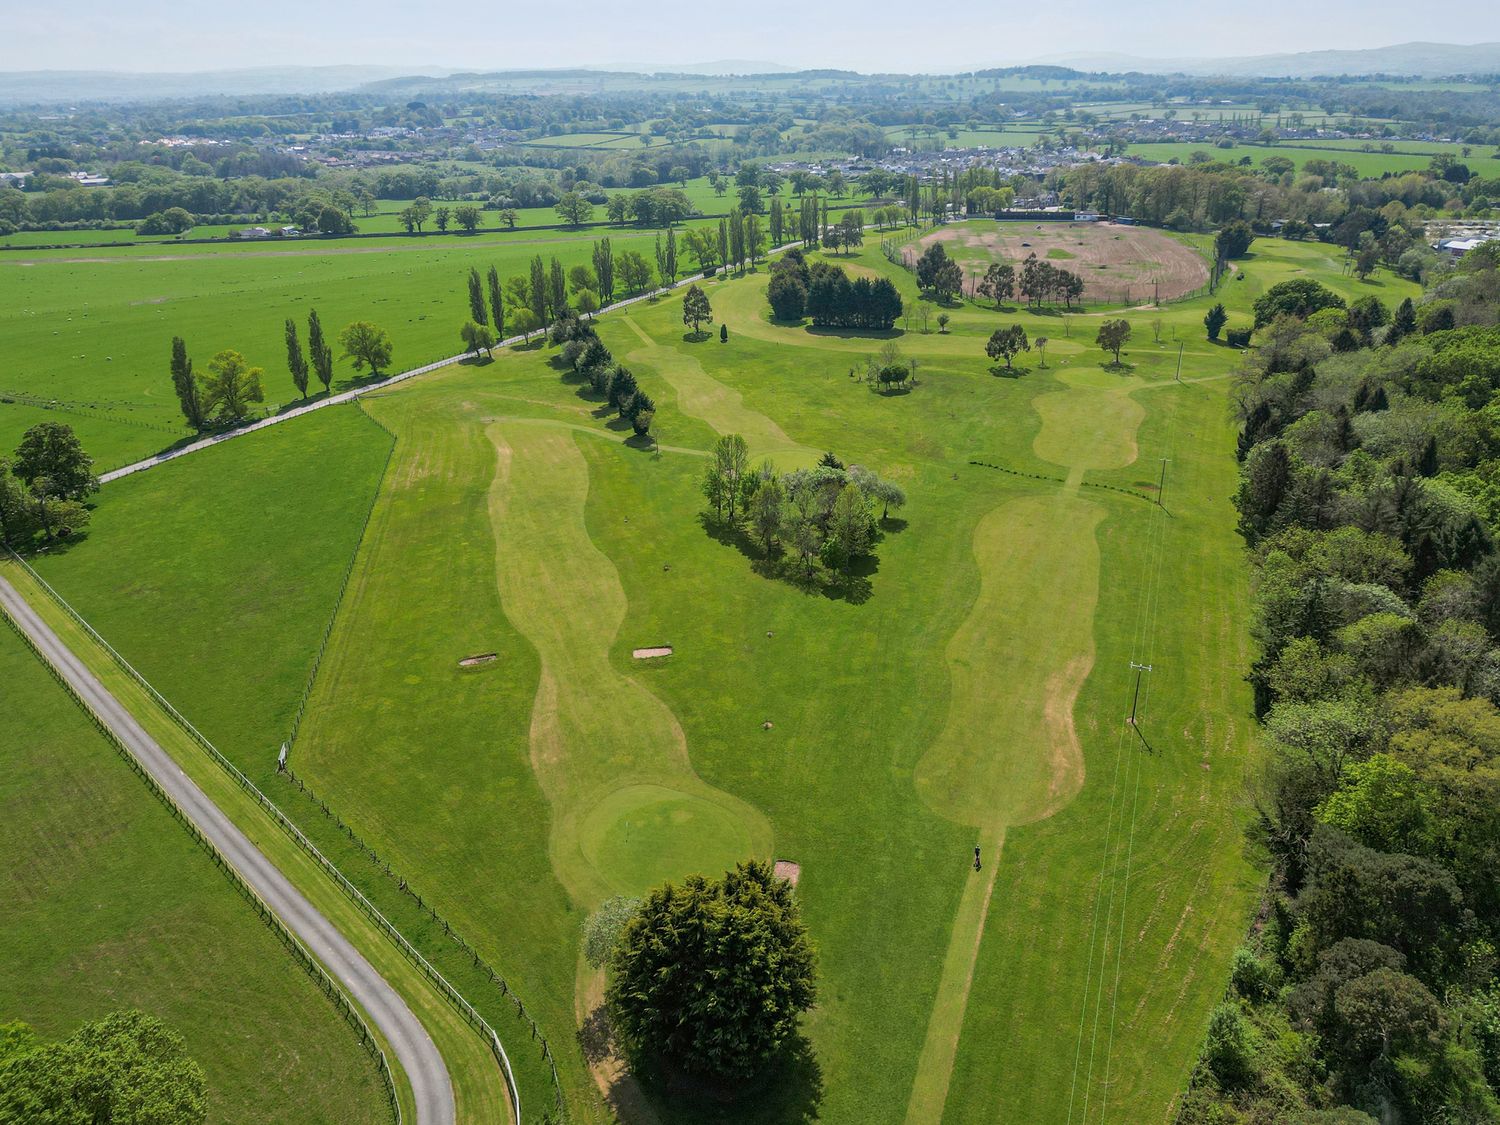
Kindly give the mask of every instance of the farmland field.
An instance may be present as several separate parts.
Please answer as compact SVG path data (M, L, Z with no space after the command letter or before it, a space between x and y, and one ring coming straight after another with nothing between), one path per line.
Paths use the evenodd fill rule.
M6 686L0 724L6 767L0 777L0 850L6 857L0 884L6 907L0 916L0 1021L25 1020L46 1038L65 1038L81 1023L120 1009L137 1008L160 1018L181 1035L206 1074L211 1123L370 1123L390 1121L376 1066L312 980L202 850L149 791L9 627L0 628L0 679Z
M770 322L761 272L707 286L730 342L685 339L677 297L600 318L602 338L657 401L658 454L628 445L601 406L535 347L440 371L365 400L257 434L106 487L89 538L37 566L206 732L259 777L288 733L349 558L355 562L292 749L293 768L511 980L551 1037L574 1114L600 1121L604 1094L570 1032L597 1002L599 980L579 967L578 928L600 898L752 855L800 863L799 896L820 953L820 1001L806 1025L815 1065L733 1110L650 1087L662 1121L834 1121L1158 1120L1169 1116L1256 894L1256 870L1241 853L1243 783L1255 760L1244 668L1247 597L1229 497L1236 475L1224 391L1235 353L1202 339L1203 299L1128 314L1137 329L1122 371L1104 367L1089 317L954 306L947 333L894 333L922 370L909 393L881 396L848 375L881 341ZM700 523L702 453L730 431L786 469L829 451L899 482L910 497L866 568L806 589L764 570L756 547ZM1397 300L1415 289L1386 275L1355 282L1321 246L1261 240L1219 296L1241 324L1256 293L1286 277L1315 275L1345 293ZM991 375L982 344L997 323L1050 337L1045 360L1023 354L1019 379ZM1134 661L1151 663L1138 737L1124 726ZM890 276L911 303L914 283L870 245L852 263ZM444 324L463 315L455 261L442 261ZM634 647L672 644L666 660L634 662ZM1165 510L1152 503L1163 457L1170 459ZM406 313L418 283L402 281L390 298ZM282 312L263 313L274 339Z
M1129 146L1129 155L1164 162L1175 159L1183 163L1189 162L1194 153L1206 153L1211 160L1236 163L1247 156L1257 166L1270 157L1282 157L1292 160L1299 171L1308 160L1337 161L1354 167L1362 177L1378 177L1387 172L1397 173L1427 169L1432 156L1424 154L1367 152L1343 147L1325 148L1325 142L1288 142L1273 146L1242 145L1223 150L1207 141L1201 143L1183 142L1133 144ZM1485 177L1500 176L1500 160L1488 149L1479 149L1464 161L1474 174ZM1459 145L1436 146L1435 151L1447 151L1458 157ZM1399 150L1409 147L1406 142L1393 142Z

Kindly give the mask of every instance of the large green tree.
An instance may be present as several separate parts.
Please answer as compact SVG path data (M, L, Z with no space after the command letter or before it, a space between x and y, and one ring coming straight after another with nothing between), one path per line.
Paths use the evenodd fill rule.
M713 314L707 295L697 284L689 286L684 298L682 318L685 325L690 325L694 336L701 335L701 324L713 322Z
M800 1017L816 1000L815 957L791 885L775 876L768 862L751 860L715 881L692 875L680 885L669 883L650 894L620 936L612 959L607 998L613 1027L632 1054L655 1054L689 1072L719 1079L745 1079L761 1072L796 1031Z
M357 372L368 366L372 376L378 377L380 370L391 362L393 347L388 335L383 329L368 321L356 321L346 326L342 331L339 338L345 357L351 359Z
M44 1043L22 1023L0 1027L0 1122L30 1125L201 1125L207 1118L206 1081L201 1067L187 1055L182 1038L156 1019L138 1011L117 1012L85 1024L61 1043Z
M33 489L43 477L48 483L51 495L70 500L80 500L98 489L98 481L92 470L93 460L86 453L72 428L64 423L44 422L32 426L24 434L13 461L12 470L17 478Z
M209 363L209 375L204 381L205 406L220 424L232 424L247 418L251 404L265 401L262 380L263 370L258 367L251 367L240 352L230 349L225 349L216 354Z

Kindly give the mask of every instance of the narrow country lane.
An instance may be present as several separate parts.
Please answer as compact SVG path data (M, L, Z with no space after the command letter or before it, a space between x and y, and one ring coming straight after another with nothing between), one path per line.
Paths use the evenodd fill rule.
M0 578L0 608L17 624L69 686L263 900L362 1008L389 1044L412 1088L418 1125L454 1125L455 1103L447 1066L425 1028L400 997L346 937L297 890L290 881L202 791L5 579Z

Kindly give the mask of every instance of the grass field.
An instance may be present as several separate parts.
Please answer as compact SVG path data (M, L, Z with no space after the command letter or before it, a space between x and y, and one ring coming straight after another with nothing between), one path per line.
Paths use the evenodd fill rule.
M6 706L0 710L0 737L7 749L0 779L0 850L6 857L0 887L7 908L0 915L0 1022L23 1019L48 1038L63 1038L83 1022L117 1009L138 1008L159 1017L180 1034L207 1076L209 1120L218 1123L376 1123L390 1120L375 1062L297 961L7 625L0 627L0 679L6 684Z
M1282 157L1292 160L1299 171L1308 160L1333 160L1354 167L1362 178L1378 177L1387 172L1397 173L1427 170L1432 155L1407 152L1389 154L1342 147L1324 148L1325 142L1288 143L1270 146L1242 145L1223 150L1209 143L1173 142L1133 144L1127 149L1130 155L1163 162L1174 159L1187 164L1195 152L1207 153L1213 161L1236 163L1247 156L1257 166L1270 157ZM1474 174L1486 178L1500 176L1500 159L1487 149L1478 149L1464 161ZM1458 157L1459 145L1435 146L1434 151L1447 151ZM1410 148L1407 142L1393 142L1399 150Z
M627 445L604 411L536 347L427 376L364 403L396 439L292 756L296 769L514 982L559 1049L598 991L577 956L580 922L601 896L751 854L800 863L799 895L821 955L821 997L806 1025L815 1060L749 1103L729 1108L654 1089L655 1113L666 1122L1141 1120L1168 1119L1252 905L1258 877L1241 852L1243 783L1254 758L1244 668L1248 595L1228 498L1236 477L1224 390L1235 353L1202 339L1203 299L1131 315L1137 334L1118 371L1092 346L1093 318L955 306L947 334L896 333L923 367L911 393L881 397L848 376L881 341L770 323L762 273L708 287L730 342L685 340L676 298L600 319L600 332L658 402L659 456ZM42 564L45 573L227 749L269 769L309 667L385 447L358 414L331 411L107 487L89 540ZM701 455L725 431L789 468L826 449L900 482L911 498L859 579L808 592L756 571L757 550L699 524ZM1358 283L1320 246L1263 240L1220 294L1239 324L1264 286L1299 275L1394 302L1415 288L1384 275ZM187 667L176 652L215 627L213 592L293 586L316 572L317 598L257 600ZM1050 339L1045 370L1031 352L1011 380L989 374L982 343L996 324L1014 321ZM331 460L358 462L343 510L317 509L277 477ZM607 1114L581 1053L563 1045L558 1060L576 1116L597 1121ZM200 494L203 514L169 535L144 534L162 508ZM1139 740L1126 726L1133 661L1149 663ZM915 284L868 246L853 264L891 275L909 301ZM245 511L245 524L194 537L188 526L220 511ZM1167 457L1166 510L1099 484L1150 492ZM634 662L632 648L671 643L667 660ZM974 459L1045 477L1039 481L968 463ZM157 590L134 593L139 573L159 576ZM458 661L481 652L497 659L467 670Z

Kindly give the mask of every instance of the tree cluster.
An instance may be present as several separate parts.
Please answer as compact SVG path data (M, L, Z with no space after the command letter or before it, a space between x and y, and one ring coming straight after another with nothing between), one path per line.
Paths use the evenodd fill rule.
M657 406L653 399L639 387L633 373L616 362L610 350L603 344L592 324L570 315L558 321L551 329L552 343L562 346L559 359L565 370L583 379L594 394L603 397L619 417L629 422L635 435L643 437L649 434Z
M1280 291L1267 306L1274 316L1239 375L1241 483L1236 502L1257 575L1254 630L1260 651L1250 675L1270 754L1256 797L1257 834L1274 865L1265 924L1234 960L1231 998L1216 1011L1181 1121L1299 1120L1340 1107L1345 1121L1494 1121L1500 1111L1500 754L1500 503L1500 427L1491 408L1500 384L1500 289L1493 262L1475 261L1388 321L1362 300L1348 309L1305 286ZM1421 312L1445 302L1452 321L1424 333ZM1354 345L1342 351L1329 338L1345 332Z
M870 554L878 538L879 524L872 507L882 505L881 521L907 501L903 489L859 465L846 467L830 453L814 468L781 474L769 460L754 468L750 463L747 444L739 434L719 438L703 476L701 490L711 507L708 518L714 525L735 530L746 528L767 559L795 554L804 578L811 578L819 561L832 570L842 568L847 575L857 560Z
M824 262L809 265L800 250L794 248L786 253L773 267L767 295L774 317L793 321L807 315L815 326L889 331L902 314L903 302L894 284L887 278L856 278L851 281L842 267Z
M39 535L48 540L63 539L86 528L91 514L84 501L99 488L92 459L86 454L71 427L60 423L42 422L26 430L13 458L0 457L0 542L17 548L33 543Z

